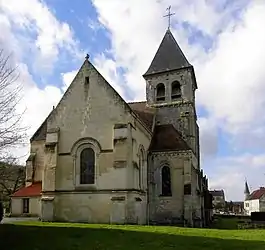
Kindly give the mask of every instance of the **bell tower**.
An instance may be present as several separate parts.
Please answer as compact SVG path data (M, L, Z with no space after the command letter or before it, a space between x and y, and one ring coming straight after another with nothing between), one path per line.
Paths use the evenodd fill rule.
M146 93L147 105L157 108L156 124L158 125L171 124L179 131L183 138L194 152L199 160L199 129L197 123L197 118L195 104L195 92L197 88L197 84L193 66L188 61L175 39L169 28L167 30L157 51L147 71L143 76L146 81Z

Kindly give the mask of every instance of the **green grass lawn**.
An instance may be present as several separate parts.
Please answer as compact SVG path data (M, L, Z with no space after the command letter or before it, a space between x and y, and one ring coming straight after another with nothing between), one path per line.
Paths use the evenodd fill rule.
M218 250L223 249L232 250L236 249L243 250L249 249L254 250L265 250L265 230L229 230L184 228L168 227L138 226L93 225L83 224L56 223L26 222L12 224L0 224L0 250L83 250L92 249L90 250L103 249L109 250L116 249L146 249L150 250L163 249L195 250L204 249Z

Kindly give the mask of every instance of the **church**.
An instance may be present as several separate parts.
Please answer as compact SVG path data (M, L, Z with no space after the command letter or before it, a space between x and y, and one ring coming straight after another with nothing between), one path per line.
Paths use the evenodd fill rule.
M168 28L148 69L143 76L146 82L146 102L126 102L104 78L93 65L87 57L74 79L60 101L37 130L30 140L30 154L26 162L26 185L12 195L12 216L38 216L43 221L54 221L125 224L183 224L193 226L202 226L206 223L208 210L207 203L208 180L200 166L199 132L195 104L195 93L197 85L194 68L188 61L173 36L172 32Z

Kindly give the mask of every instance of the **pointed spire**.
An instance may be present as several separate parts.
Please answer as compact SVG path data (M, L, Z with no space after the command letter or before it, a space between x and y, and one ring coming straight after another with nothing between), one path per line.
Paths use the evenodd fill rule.
M145 76L158 73L179 69L187 67L190 67L191 65L186 58L175 39L170 30L169 28L166 32L162 41L149 68L145 74L143 75Z
M245 195L249 195L250 193L248 185L247 180L245 180L245 188L244 193Z

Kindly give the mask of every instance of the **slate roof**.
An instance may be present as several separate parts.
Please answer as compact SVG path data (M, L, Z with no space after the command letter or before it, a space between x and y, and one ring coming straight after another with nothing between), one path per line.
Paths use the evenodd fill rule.
M30 185L31 186L23 187L13 194L12 197L31 197L40 196L41 194L42 188L42 184L41 182L37 182Z
M148 128L151 130L152 130L153 121L155 113L155 109L146 106L146 101L142 101L144 102L132 102L128 103L128 104L133 111L147 127Z
M224 191L222 190L211 190L210 193L214 196L220 196L224 197Z
M46 139L47 127L47 122L49 117L51 116L52 112L52 110L50 113L41 125L33 135L30 140L31 141L35 141L44 140Z
M145 76L162 72L174 70L183 68L187 67L191 67L191 65L188 61L185 56L175 39L170 30L168 29L165 34L163 39L152 61L150 66L147 71L144 75Z
M154 129L154 133L151 142L149 149L151 151L165 151L170 150L175 151L190 150L189 146L187 144L182 138L178 131L176 130L172 124L167 124L165 125L156 125Z
M30 141L35 141L44 140L46 139L47 125L47 119L45 119L45 120L42 124L34 134L31 138Z
M265 188L263 187L259 187L261 188L252 192L247 200L251 200L260 199L264 194L265 196Z

